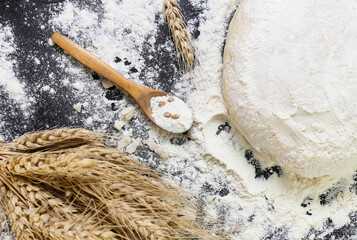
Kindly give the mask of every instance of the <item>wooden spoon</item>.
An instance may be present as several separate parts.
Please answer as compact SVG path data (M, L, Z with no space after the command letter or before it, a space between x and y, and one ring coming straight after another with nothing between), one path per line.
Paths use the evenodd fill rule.
M93 70L107 79L111 81L126 91L132 96L149 119L157 125L152 115L152 109L150 105L150 99L154 97L170 95L168 93L146 87L137 84L130 81L124 77L107 64L94 55L84 48L78 45L78 44L64 36L59 33L55 32L51 38L54 42L69 54L76 59L88 67ZM163 130L170 131L168 128Z

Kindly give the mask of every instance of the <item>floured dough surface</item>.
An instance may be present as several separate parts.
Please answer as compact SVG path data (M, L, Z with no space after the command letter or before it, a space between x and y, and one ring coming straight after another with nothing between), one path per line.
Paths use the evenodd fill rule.
M324 175L334 175L351 168L357 164L357 0L329 0L321 1L299 0L292 1L274 0L246 0L241 3L229 27L224 56L223 89L228 110L240 130L257 150L267 153L281 165L306 177L316 177Z

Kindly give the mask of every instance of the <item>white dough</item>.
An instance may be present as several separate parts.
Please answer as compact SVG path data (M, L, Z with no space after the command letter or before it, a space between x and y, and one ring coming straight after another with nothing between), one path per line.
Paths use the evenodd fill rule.
M269 155L280 165L306 177L316 177L326 175L334 175L354 167L357 163L357 0L326 0L322 1L300 0L289 1L279 0L244 0L240 5L230 25L224 55L223 88L227 107L237 126L254 148Z

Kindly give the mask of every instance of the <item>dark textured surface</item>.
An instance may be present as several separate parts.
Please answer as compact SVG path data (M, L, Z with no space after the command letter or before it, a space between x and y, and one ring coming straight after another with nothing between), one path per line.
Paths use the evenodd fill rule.
M62 0L36 0L31 1L13 0L0 0L0 22L12 27L17 48L13 56L17 63L15 67L15 73L18 79L26 82L28 96L35 98L36 104L32 105L32 112L31 116L25 116L17 103L7 96L4 90L0 88L0 113L3 124L0 128L0 133L8 140L29 131L65 126L74 126L83 127L87 116L74 114L72 102L67 100L75 98L72 92L68 91L59 81L53 81L49 84L55 89L56 94L49 94L39 90L43 85L47 85L49 71L54 74L53 79L65 79L67 74L50 55L63 51L56 47L49 47L45 43L52 33L51 27L45 24L50 18L48 12L55 13ZM154 46L147 42L144 46L142 54L148 69L153 69L158 73L148 86L157 88L171 93L174 85L178 80L180 72L177 71L177 60L171 52L164 51L164 45L170 38L166 24L160 23ZM350 213L351 222L335 230L333 221L326 221L324 229L320 230L311 229L304 239L351 239L357 235L357 213ZM182 2L182 10L187 19L193 22L194 27L191 31L194 38L199 37L200 33L198 29L200 23L197 16L204 10L193 5L187 0ZM282 175L282 171L279 166L274 166L268 169L262 169L258 160L254 158L251 151L247 150L246 155L247 161L256 168L256 178L268 179L272 174ZM114 101L104 107L109 111L119 111L117 101L129 97L120 90L114 88L103 91L103 95L106 99ZM203 195L218 195L222 197L230 194L230 188L224 183L219 183L217 188L207 182L201 187ZM278 240L289 239L288 229L282 227L275 229L270 229L264 239L274 239ZM101 0L77 0L78 4L83 5L100 13ZM138 71L134 63L122 56L117 56L113 61L117 63L124 62L128 67L128 72L134 73ZM170 138L171 144L182 146L191 140L184 136ZM335 196L331 196L328 191L320 196L321 205L327 205ZM182 163L181 170L171 171L170 175L184 178L186 164ZM229 124L224 124L217 129L217 135L222 131L231 131ZM100 76L87 69L87 73L93 81L99 80ZM226 210L223 206L218 212L224 222ZM34 56L47 63L42 65L34 64ZM146 69L139 73L139 79L145 82ZM305 199L302 205L307 208L307 215L309 212L308 205L311 200ZM139 149L137 155L143 157L147 154L144 149ZM145 132L134 131L134 135L142 136ZM352 185L348 190L356 192L356 185ZM158 22L163 17L159 13L156 17ZM155 168L159 163L158 161L150 164ZM153 55L153 59L144 58L149 55ZM337 188L344 183L335 183ZM131 123L131 127L135 130L135 123ZM323 234L329 230L329 234ZM42 23L44 28L39 27ZM220 181L218 176L216 181Z
M40 24L48 21L50 16L46 13L55 11L56 4L64 1L40 1L0 0L0 22L11 26L15 37L15 43L17 47L14 57L17 63L15 67L15 71L17 78L30 84L26 84L27 90L36 100L37 104L30 118L22 116L22 112L14 102L5 101L1 101L0 106L3 113L2 118L6 124L0 130L4 136L9 139L27 132L47 128L52 128L58 126L75 126L81 124L69 120L68 113L72 111L72 107L66 99L73 97L60 83L55 81L50 84L58 94L52 95L41 92L41 94L36 94L41 86L46 84L46 79L49 71L53 72L56 78L60 79L64 77L64 72L62 68L56 67L57 63L51 58L51 54L60 49L44 47L46 41L50 38L52 31L48 25L44 24L45 29L40 29ZM48 64L40 65L35 64L34 59L35 56L44 60ZM64 95L65 98L59 97Z

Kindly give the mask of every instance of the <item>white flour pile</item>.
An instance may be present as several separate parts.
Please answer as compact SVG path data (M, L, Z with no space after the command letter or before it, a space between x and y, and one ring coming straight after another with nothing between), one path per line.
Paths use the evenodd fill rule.
M229 20L238 4L238 0L209 0L205 1L191 0L187 1L188 7L200 14L188 18L189 27L199 33L194 41L200 65L196 66L194 73L194 80L199 89L188 91L189 84L176 68L175 62L164 62L161 53L175 58L175 49L167 34L163 17L161 1L123 0L102 0L102 4L92 7L67 1L59 6L58 11L49 22L53 30L66 35L92 52L130 80L151 87L161 88L169 86L172 93L188 103L193 113L194 125L187 135L167 133L150 123L130 97L111 87L98 76L60 51L52 55L58 63L55 68L63 69L64 74L60 84L72 96L67 100L73 112L72 119L93 130L120 132L122 137L118 144L119 147L136 156L149 165L165 173L168 180L198 194L201 198L198 202L211 214L222 220L222 227L231 230L236 226L243 225L248 227L235 235L236 239L309 239L328 237L333 230L349 222L357 202L352 173L343 176L309 179L298 176L275 165L269 160L252 151L241 135L231 127L221 92L222 51ZM156 83L163 68L171 72L166 85ZM47 48L54 47L48 44Z

